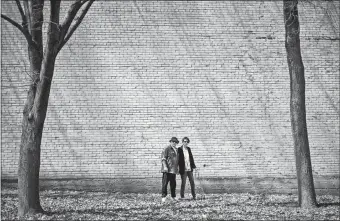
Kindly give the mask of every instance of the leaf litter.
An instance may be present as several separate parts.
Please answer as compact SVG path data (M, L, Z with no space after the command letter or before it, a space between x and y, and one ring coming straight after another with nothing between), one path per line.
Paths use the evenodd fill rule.
M46 190L40 192L41 200L41 204L46 213L24 217L29 220L339 220L340 206L339 196L329 195L322 195L317 197L318 207L311 209L303 209L298 207L298 199L296 195L278 194L260 194L238 193L212 194L200 195L195 201L190 199L188 194L186 199L178 201L174 201L169 197L165 203L161 203L161 199L160 194L148 193L143 194L131 193L107 192L96 192L61 190ZM12 189L2 189L1 194L1 220L18 220L17 213L17 191Z

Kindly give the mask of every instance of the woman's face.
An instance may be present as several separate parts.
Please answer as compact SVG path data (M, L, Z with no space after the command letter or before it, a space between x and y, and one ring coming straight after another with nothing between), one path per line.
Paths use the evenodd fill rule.
M184 147L187 147L188 143L188 140L184 139L182 142Z

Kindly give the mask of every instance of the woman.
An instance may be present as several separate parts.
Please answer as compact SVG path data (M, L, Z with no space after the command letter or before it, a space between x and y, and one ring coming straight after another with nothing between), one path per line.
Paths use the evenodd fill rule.
M193 174L193 169L195 169L196 168L191 150L189 146L187 145L191 142L190 141L188 137L184 137L182 140L183 145L182 146L178 148L179 172L181 176L181 182L182 180L181 187L181 192L180 190L181 199L185 198L184 197L185 186L187 177L189 178L189 180L191 188L191 193L194 200L196 199L195 188L195 186Z

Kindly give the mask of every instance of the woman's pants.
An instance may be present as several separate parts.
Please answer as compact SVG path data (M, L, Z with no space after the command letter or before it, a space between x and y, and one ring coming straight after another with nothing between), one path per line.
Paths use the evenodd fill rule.
M176 174L167 173L163 173L162 184L162 197L166 197L167 195L167 188L169 181L170 183L171 197L176 197Z
M187 176L189 179L189 180L191 188L191 193L194 199L196 198L195 189L195 185L194 181L193 172L189 171L185 171L184 174L181 174L181 179L182 181L181 186L181 190L180 192L181 198L184 198L184 194L186 182Z

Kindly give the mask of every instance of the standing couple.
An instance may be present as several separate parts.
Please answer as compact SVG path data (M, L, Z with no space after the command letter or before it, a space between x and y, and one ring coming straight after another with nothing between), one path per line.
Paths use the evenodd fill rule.
M167 194L167 188L169 181L170 183L171 197L175 200L177 200L176 195L176 174L180 173L182 182L181 185L181 189L180 194L182 200L184 198L184 194L187 176L189 179L191 190L192 196L194 200L196 199L194 178L193 175L193 169L196 168L191 150L188 144L190 141L188 137L184 137L182 140L182 146L178 148L175 147L179 142L176 137L172 137L169 142L171 143L163 150L161 157L162 165L161 173L163 173L162 182L162 202L165 202Z

